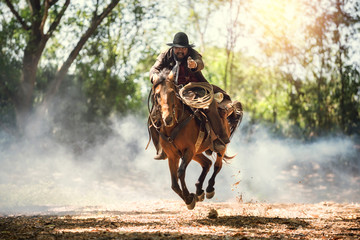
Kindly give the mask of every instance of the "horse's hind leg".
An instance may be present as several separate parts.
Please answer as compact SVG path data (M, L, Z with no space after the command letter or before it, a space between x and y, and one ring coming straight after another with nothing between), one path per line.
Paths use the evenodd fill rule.
M209 200L210 199L215 195L215 190L214 188L216 175L218 174L222 167L222 163L225 151L220 155L220 157L218 153L216 161L214 165L214 171L211 177L208 182L208 185L206 189L206 196Z
M200 175L196 184L195 183L196 189L196 195L198 196L198 200L203 202L204 196L203 183L208 172L212 164L211 160L210 160L205 156L202 153L200 154L195 155L193 159L201 165L202 169L202 171Z

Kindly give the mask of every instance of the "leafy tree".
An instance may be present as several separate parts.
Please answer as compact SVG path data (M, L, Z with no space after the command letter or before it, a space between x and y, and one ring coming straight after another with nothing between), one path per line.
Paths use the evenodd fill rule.
M270 114L260 115L251 115L256 118L270 119L288 129L286 134L298 136L304 134L308 136L321 135L340 130L349 134L357 132L359 124L359 76L359 65L351 61L353 54L359 52L349 43L358 41L359 23L359 17L356 13L360 4L349 1L334 0L330 1L303 1L299 3L303 12L310 16L302 15L303 19L296 19L296 15L286 16L287 2L276 1L265 10L267 14L256 15L249 9L255 23L249 20L247 24L258 30L249 36L255 37L259 45L265 54L266 58L257 58L262 61L257 63L261 67L265 67L263 74L268 75L268 79L260 76L253 81L270 81L270 86L263 83L257 86L257 94L262 91L264 86L272 90L264 102L254 97L249 99L256 99L252 106L257 108L265 103L272 114L271 118ZM250 79L254 73L246 77ZM285 123L290 121L291 125Z
M22 28L17 32L21 35L20 40L24 45L22 60L22 72L20 80L20 84L16 92L14 99L18 126L23 129L27 118L32 108L34 97L34 89L37 82L36 75L40 59L49 40L54 37L56 31L60 29L60 24L62 19L70 4L70 0L66 0L64 3L60 3L56 0L46 0L42 2L39 0L28 1L27 6L16 1L5 0L5 3L12 14L14 18L10 18L10 24L14 24L16 18L18 28ZM79 40L55 75L55 79L50 85L45 96L45 100L56 92L69 69L72 63L78 55L80 51L97 27L119 2L119 0L112 0L108 5L104 7L102 12L99 13L100 4L98 0L95 5L89 25L82 34Z
M151 37L148 38L151 28L143 28L145 22L152 19L158 11L156 5L138 1L130 1L120 3L107 18L102 26L100 26L94 36L85 48L78 61L76 73L80 80L83 84L83 88L88 99L87 104L89 110L88 116L107 118L113 112L121 113L123 114L141 112L143 103L142 101L145 96L141 93L139 80L141 73L136 71L138 63L143 57L147 47L151 42ZM148 65L143 73L148 71L151 65Z
M22 64L15 59L10 57L10 59L1 52L0 53L0 128L9 131L15 127L14 121L15 119L15 111L13 103L13 97L15 93L17 88L20 76L20 72L18 70Z
M355 12L359 7L359 3L351 4L351 2L336 0L332 1L324 1L312 2L312 14L318 13L316 20L317 24L309 27L309 42L313 42L308 52L308 59L312 59L308 62L307 68L310 64L312 75L316 82L316 115L316 121L317 128L327 131L337 126L345 133L359 132L359 103L356 99L360 96L356 89L359 87L359 67L350 61L352 48L350 44L351 40L360 40L356 37L359 32L357 25L360 24L360 18Z

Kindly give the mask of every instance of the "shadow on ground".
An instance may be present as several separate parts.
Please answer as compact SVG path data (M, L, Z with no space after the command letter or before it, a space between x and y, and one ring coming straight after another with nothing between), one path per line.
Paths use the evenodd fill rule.
M305 228L309 226L310 224L303 220L296 218L295 219L289 218L277 218L279 217L274 218L250 216L226 216L213 219L203 219L196 221L199 223L204 225L221 226L225 226L235 228L251 227L252 228L263 228L269 225L283 225L290 229L296 229L300 227Z
M306 205L302 204L280 205L266 204L265 208L269 209L265 215L257 216L250 213L251 208L259 210L261 206L257 204L245 204L230 208L230 204L222 203L202 205L196 210L191 211L185 210L182 202L169 202L163 201L156 204L143 206L138 205L137 210L109 211L94 210L88 211L82 210L78 212L67 212L27 216L6 216L0 217L0 240L29 239L45 239L49 240L60 239L185 239L193 240L198 239L360 239L360 210L357 204L310 204ZM221 215L213 219L207 217L208 210L215 207L220 210ZM247 214L241 214L236 211L247 212ZM281 215L274 215L275 210ZM295 217L288 217L290 213Z

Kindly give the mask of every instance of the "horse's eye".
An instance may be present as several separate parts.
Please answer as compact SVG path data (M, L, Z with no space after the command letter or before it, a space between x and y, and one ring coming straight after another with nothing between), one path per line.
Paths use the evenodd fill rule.
M158 101L160 98L160 94L156 93L155 95L154 93L154 98L155 102L159 102Z

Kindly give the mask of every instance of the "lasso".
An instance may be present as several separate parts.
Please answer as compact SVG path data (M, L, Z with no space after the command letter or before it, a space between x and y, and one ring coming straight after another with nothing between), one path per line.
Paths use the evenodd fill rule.
M189 106L195 108L206 108L210 105L213 100L214 96L213 88L212 85L207 82L190 82L179 90L179 94L183 102ZM202 97L197 97L193 99L186 98L184 95L184 91L192 88L196 88L197 87L201 88L205 90L205 95Z

